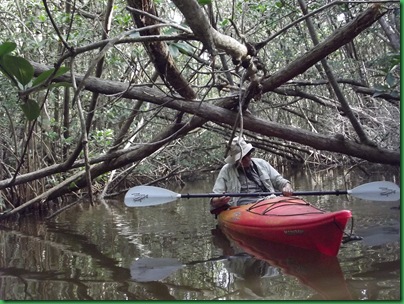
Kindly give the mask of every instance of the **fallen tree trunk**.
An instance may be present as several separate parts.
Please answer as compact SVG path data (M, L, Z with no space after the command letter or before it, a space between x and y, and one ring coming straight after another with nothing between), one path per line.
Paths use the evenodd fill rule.
M309 146L315 149L341 153L373 162L377 163L395 165L400 165L400 152L370 146L338 137L331 137L330 134L320 134L282 125L246 115L244 118L244 128L251 131L264 135L271 136L291 141ZM126 98L142 100L177 110L197 115L205 119L218 123L223 123L233 126L238 114L227 109L236 105L238 96L230 96L219 99L216 99L216 105L210 104L208 99L205 102L189 100L177 100L162 94L157 90L148 87L128 89L128 84L106 80L91 77L86 80L86 89L92 91L97 91L103 94L117 94L122 93L122 96ZM33 63L36 73L40 73L48 69L49 67ZM70 76L61 76L54 81L71 82ZM81 76L77 76L76 81L81 82Z

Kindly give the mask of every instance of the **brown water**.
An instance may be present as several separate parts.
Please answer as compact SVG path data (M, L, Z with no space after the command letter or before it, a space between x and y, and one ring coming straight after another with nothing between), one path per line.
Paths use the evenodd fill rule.
M23 218L17 223L0 223L0 299L11 300L144 300L148 299L169 300L249 300L254 299L277 300L336 299L371 300L400 300L400 217L399 202L369 202L346 196L318 196L304 198L315 205L326 210L350 209L354 217L354 233L364 239L344 244L335 258L312 255L300 249L291 250L261 248L257 245L252 253L229 241L216 227L216 220L210 214L207 199L181 199L163 205L139 208L126 208L122 200L107 201L92 207L83 202L50 220L41 221ZM325 190L350 189L361 184L377 180L388 180L399 184L398 180L389 172L365 177L359 172L324 171L315 173L297 173L290 177L296 190ZM180 189L170 188L174 191L184 193L210 192L213 181L211 177Z

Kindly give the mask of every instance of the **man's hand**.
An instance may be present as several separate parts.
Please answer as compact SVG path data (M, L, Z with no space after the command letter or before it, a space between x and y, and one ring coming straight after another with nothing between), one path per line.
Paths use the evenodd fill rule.
M293 194L293 188L292 188L290 183L288 183L283 187L282 192L283 196L292 196Z
M218 208L224 205L228 204L229 200L230 202L231 197L227 196L224 196L220 197L216 197L211 199L211 206L214 208Z

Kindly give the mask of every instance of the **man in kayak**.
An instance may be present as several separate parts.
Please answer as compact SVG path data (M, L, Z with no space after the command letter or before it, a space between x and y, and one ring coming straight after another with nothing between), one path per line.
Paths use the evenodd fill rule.
M252 154L255 149L250 143L246 143L244 139L236 137L232 141L230 148L229 154L225 160L226 164L222 167L216 180L213 189L213 193L245 193L274 192L276 188L285 196L290 196L294 193L290 182L285 178L265 160L258 158L253 158ZM225 209L230 205L242 205L252 203L264 197L250 196L252 197L233 197L223 196L211 199L211 209L213 214Z

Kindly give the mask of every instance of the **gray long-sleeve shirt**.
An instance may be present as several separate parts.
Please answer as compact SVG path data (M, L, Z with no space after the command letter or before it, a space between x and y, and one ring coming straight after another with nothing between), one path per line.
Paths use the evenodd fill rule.
M276 190L281 191L284 186L290 181L286 179L266 161L262 159L258 158L252 158L252 162L256 164L258 170L258 174L265 187L271 192L273 192ZM241 189L241 184L239 180L239 174L237 169L235 165L227 164L222 167L219 173L213 188L213 193L222 193L226 192L231 193L239 193ZM235 197L229 202L233 205L237 205L237 203L240 198L239 197Z

